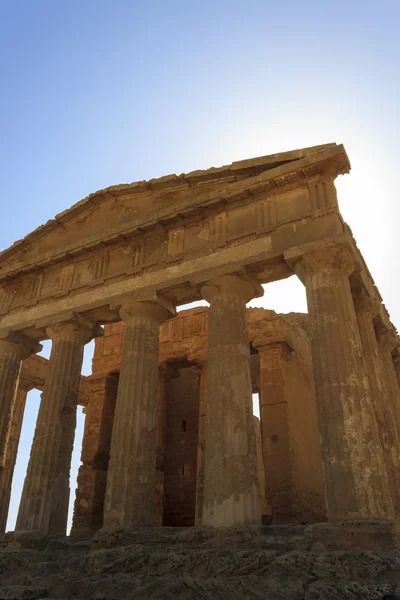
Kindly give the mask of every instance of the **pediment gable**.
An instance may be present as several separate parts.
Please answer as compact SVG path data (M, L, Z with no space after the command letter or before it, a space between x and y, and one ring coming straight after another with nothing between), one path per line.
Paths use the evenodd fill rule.
M333 144L315 147L241 161L227 166L179 175L172 175L153 180L114 186L94 193L57 216L0 254L0 280L13 279L17 274L34 272L39 268L88 253L90 248L108 244L137 232L143 232L157 224L164 225L177 218L221 201L222 196L232 200L258 187L266 186L268 181L295 171L299 168L332 159L338 161L338 172L349 171L349 163L343 147Z

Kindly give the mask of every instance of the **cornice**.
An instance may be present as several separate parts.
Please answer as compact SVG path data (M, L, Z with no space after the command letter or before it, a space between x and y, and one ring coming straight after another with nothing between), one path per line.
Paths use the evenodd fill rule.
M303 181L326 174L333 178L350 170L350 163L342 145L329 144L327 145L237 162L229 166L205 171L197 171L180 176L172 175L149 181L113 186L90 195L32 232L9 248L0 253L0 281L16 277L18 274L34 272L50 264L59 262L105 244L109 244L133 235L137 232L143 233L157 226L163 227L169 223L217 206L237 202L249 197L261 194L273 195L282 193L285 188L298 185ZM101 238L97 235L71 244L60 252L56 252L40 261L7 271L8 262L59 228L63 229L75 221L88 215L104 202L118 202L118 196L131 196L133 201L137 195L149 194L158 189L171 191L186 186L190 198L180 202L171 202L165 207L139 218L124 229L116 230L107 234L107 227ZM219 190L201 192L201 187L191 188L204 181L222 184Z

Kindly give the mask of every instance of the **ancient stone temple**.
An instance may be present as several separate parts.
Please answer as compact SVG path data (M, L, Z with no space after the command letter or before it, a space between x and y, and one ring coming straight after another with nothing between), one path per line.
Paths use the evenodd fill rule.
M400 339L349 228L340 214L334 179L350 170L350 162L342 145L330 144L232 163L228 166L106 188L85 198L0 254L0 530L5 531L15 462L27 394L34 387L43 391L15 531L3 534L0 544L0 598L241 598L322 599L379 597L383 592L393 592L400 573L398 522L400 511ZM308 314L279 314L266 309L245 306L268 291L268 283L292 276L299 277L306 289ZM78 405L85 406L85 425L71 536L65 538L71 486L70 469ZM92 375L81 376L84 346L95 339ZM51 339L50 359L37 356L43 340ZM179 307L204 299L209 305L183 310ZM253 415L253 395L258 394L260 419Z

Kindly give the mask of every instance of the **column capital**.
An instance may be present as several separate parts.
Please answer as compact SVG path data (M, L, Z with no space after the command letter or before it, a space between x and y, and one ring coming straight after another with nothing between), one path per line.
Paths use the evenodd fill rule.
M98 325L86 319L80 315L75 315L75 316L67 320L49 325L46 329L46 333L53 342L57 340L74 341L81 341L81 343L86 344L96 337L101 337L104 333L103 329Z
M31 355L41 351L42 347L40 343L17 332L9 332L8 335L0 339L0 355L8 355L15 356L18 360L23 360L27 358Z
M227 296L236 298L242 300L246 303L256 297L260 297L265 293L260 283L248 275L243 273L243 274L232 273L232 274L223 275L217 278L211 280L203 284L200 289L200 293L204 299L211 303L217 296Z
M377 336L378 342L382 349L392 352L396 347L400 345L400 342L398 337L393 329L381 329L377 331Z
M337 270L348 276L352 274L357 268L357 263L355 255L351 246L348 240L345 236L334 236L318 241L305 244L301 246L291 248L284 253L285 260L291 268L303 282L306 275L316 272Z
M353 296L354 305L357 315L369 317L373 319L379 312L381 304L379 300L360 292Z
M134 319L141 318L157 322L159 326L165 321L175 316L176 312L175 308L169 301L159 294L155 294L154 296L147 299L140 299L129 297L123 298L119 307L119 313L122 320L128 324Z

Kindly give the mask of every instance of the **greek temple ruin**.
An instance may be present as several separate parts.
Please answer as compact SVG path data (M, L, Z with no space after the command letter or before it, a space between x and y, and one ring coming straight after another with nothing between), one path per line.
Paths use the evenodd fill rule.
M95 192L0 253L0 530L5 531L12 480L27 392L34 387L43 391L16 526L16 533L37 532L49 536L65 536L71 485L70 470L78 405L83 405L86 417L71 536L93 536L96 532L145 527L252 527L256 525L371 522L395 523L400 511L400 339L349 228L340 214L334 179L349 172L350 164L343 146L334 143L236 162L226 166L111 187ZM308 313L279 314L263 308L246 308L247 302L268 292L268 283L296 275L305 286ZM92 375L81 376L84 345L95 339ZM51 358L40 357L41 341L51 339ZM260 418L253 417L252 394L259 394ZM177 312L177 307L201 300L210 304Z

